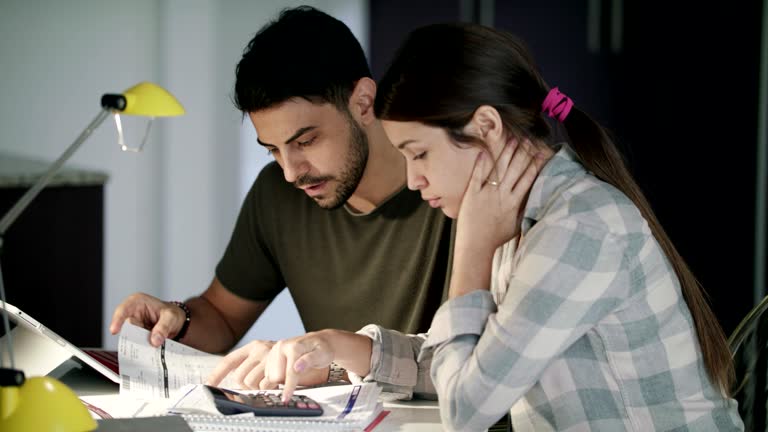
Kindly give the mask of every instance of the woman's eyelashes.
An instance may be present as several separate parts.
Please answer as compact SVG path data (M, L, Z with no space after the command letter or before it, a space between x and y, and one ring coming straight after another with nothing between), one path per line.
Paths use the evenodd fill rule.
M425 159L427 152L425 151L422 152L417 154L413 157L413 160L416 160Z

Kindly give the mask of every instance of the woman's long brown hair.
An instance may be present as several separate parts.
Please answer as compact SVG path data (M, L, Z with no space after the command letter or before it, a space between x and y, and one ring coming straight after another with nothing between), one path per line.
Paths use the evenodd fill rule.
M458 143L471 143L477 139L462 132L479 106L490 105L497 109L507 130L513 135L552 142L552 130L541 110L541 104L549 90L524 44L511 34L482 26L470 24L439 24L423 27L412 32L401 47L390 67L380 82L374 111L381 120L414 121L442 128ZM640 188L627 168L619 151L604 129L575 105L564 123L571 147L587 170L624 193L638 208L677 274L685 301L691 313L708 376L724 395L728 395L733 378L733 365L726 338L705 297L705 292L665 232Z

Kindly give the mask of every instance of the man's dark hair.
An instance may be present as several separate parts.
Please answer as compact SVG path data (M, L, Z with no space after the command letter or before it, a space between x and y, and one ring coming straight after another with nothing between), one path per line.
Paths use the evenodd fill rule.
M292 98L303 98L315 103L332 103L338 110L345 111L354 85L360 78L372 76L362 48L348 27L336 18L309 6L301 6L282 11L277 19L262 27L249 43L236 69L236 78L234 103L243 113L247 113L269 108Z

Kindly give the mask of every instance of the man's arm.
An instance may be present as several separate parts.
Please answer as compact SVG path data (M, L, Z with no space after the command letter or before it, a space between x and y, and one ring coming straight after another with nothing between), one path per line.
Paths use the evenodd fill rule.
M268 306L268 301L261 302L248 300L237 296L226 289L215 277L208 289L198 297L193 297L185 302L190 310L190 322L186 333L180 342L204 351L216 353L226 351L233 347ZM133 323L151 331L150 342L153 346L160 346L165 338L174 338L181 330L187 315L182 309L173 303L163 301L143 293L137 293L130 296L119 305L114 312L110 328L111 334L118 334L124 321L129 319Z
M260 302L245 299L234 294L225 288L215 276L208 289L198 297L194 297L186 301L191 313L190 325L186 334L180 341L185 344L207 352L217 353L228 351L239 341L263 312L269 304L268 300Z

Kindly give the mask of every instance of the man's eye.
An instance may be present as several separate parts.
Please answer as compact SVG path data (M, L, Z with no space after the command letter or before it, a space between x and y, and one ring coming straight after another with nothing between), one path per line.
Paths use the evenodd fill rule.
M413 161L414 160L424 159L426 156L427 152L425 151L413 157Z
M309 139L304 141L296 141L298 145L302 147L307 146L311 144L315 141L316 137L313 137Z
M268 153L268 155L273 155L277 153L278 152L277 148L273 147L271 147L266 149Z

